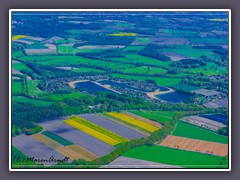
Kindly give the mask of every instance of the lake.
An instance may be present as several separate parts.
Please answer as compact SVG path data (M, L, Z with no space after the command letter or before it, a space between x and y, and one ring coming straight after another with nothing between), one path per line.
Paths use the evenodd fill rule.
M75 88L77 88L88 91L95 91L93 92L100 91L105 91L115 93L115 92L103 87L96 84L90 81L86 81L84 82L78 82L74 84Z
M161 90L159 91L168 91L170 89L168 88L163 86L159 86L157 87Z
M134 87L132 87L124 83L117 82L108 80L101 80L103 81L99 81L97 82L103 85L109 85L112 87L129 88L128 89L138 90L140 91L142 90Z
M103 81L99 81L97 82L103 85L110 85L111 87L115 87L126 88L135 90L142 91L142 89L137 88L130 86L125 83L123 83L107 80L101 80ZM162 86L158 86L158 88L162 91L168 91L169 89L169 88ZM143 91L146 92L152 92L150 91Z
M179 91L174 91L176 92L172 92L164 94L161 94L154 96L161 100L167 101L169 102L178 103L183 101L193 95L191 95L191 94Z

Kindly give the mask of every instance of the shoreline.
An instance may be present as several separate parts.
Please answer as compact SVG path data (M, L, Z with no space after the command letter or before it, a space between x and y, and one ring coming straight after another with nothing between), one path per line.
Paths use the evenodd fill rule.
M85 82L90 80L78 80L76 81L72 81L68 83L71 88L75 88L75 85L73 84L80 82Z
M174 92L176 91L171 88L170 87L168 91L161 91L158 89L153 92L146 93L149 97L155 99L160 100L155 96L157 95L164 94L172 92Z

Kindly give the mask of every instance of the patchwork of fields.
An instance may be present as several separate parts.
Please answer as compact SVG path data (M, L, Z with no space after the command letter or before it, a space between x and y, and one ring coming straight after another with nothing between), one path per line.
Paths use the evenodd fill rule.
M40 142L33 138L29 136L24 135L20 135L20 136L13 138L12 145L14 146L22 152L27 156L31 158L33 157L33 158L37 160L37 162L42 163L46 165L52 165L58 163L49 159L53 156L56 159L62 160L66 157L63 155L51 148L47 145L41 142Z
M19 15L17 11L12 14L11 56L12 68L11 74L12 96L12 156L13 164L22 169L26 164L30 167L58 165L57 159L62 160L67 159L68 164L64 167L85 168L95 164L101 168L228 168L229 138L228 106L229 84L229 25L229 13L223 12L183 12L143 12L128 12L120 13L98 12L49 12L45 15L32 12L26 16L27 12ZM31 158L36 160L22 163L16 161L18 155L26 159Z
M31 136L22 135L13 138L13 145L29 157L32 156L41 158L43 151L48 150L48 155L52 154L59 158L70 157L69 162L76 159L83 159L90 161L102 156L107 155L115 149L115 145L126 142L131 139L138 139L147 136L131 126L134 126L148 132L154 132L163 126L155 120L164 122L170 119L177 113L163 112L134 111L126 112L121 113L109 112L106 116L91 114L84 114L77 116L71 116L46 120L39 123L44 129L41 133L35 134ZM222 160L216 156L227 156L228 152L228 145L222 143L226 143L227 138L189 124L179 121L173 133L156 146L151 147L143 146L135 148L124 154L124 156L136 158L123 165L133 166L132 162L140 161L137 166L145 166L153 163L151 167L155 166L153 162L157 162L156 167L166 167L170 166L177 167L191 167L195 168L200 167L205 164L208 168L217 164ZM106 167L120 166L123 161L119 159ZM176 158L174 162L170 157L173 155L179 157L184 156L186 160ZM28 143L32 143L35 148L31 149L26 148ZM57 163L43 162L47 165L52 165ZM162 154L162 156L155 156L156 152ZM150 163L145 162L140 160L146 160ZM45 155L44 158L50 158ZM149 151L149 155L145 154ZM199 155L201 154L208 154L206 155ZM148 120L153 119L156 121Z
M48 155L55 154L59 157L70 157L69 162L76 159L83 159L90 161L102 156L107 155L115 149L115 145L129 141L131 139L139 139L147 136L143 133L137 131L133 128L128 126L129 119L135 123L131 125L136 127L135 121L140 122L140 124L146 126L149 131L160 129L161 125L144 118L138 117L140 119L136 119L128 115L114 112L109 114L120 116L122 123L100 115L90 114L84 114L77 116L70 116L50 119L40 122L39 125L43 127L43 131L39 133L30 136L22 135L13 138L13 145L28 156L36 155L36 157L41 157L43 151L48 150ZM35 147L35 149L27 149L27 143L32 143ZM51 165L56 163L50 163L44 162L44 164ZM125 123L124 118L128 119Z

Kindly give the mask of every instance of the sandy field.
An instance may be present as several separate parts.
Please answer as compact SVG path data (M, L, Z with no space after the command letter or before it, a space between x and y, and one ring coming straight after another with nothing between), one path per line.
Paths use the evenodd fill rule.
M226 144L219 143L200 140L188 138L181 137L177 136L170 135L162 141L159 145L173 148L180 149L184 150L197 152L219 156L224 156L228 155L228 145Z

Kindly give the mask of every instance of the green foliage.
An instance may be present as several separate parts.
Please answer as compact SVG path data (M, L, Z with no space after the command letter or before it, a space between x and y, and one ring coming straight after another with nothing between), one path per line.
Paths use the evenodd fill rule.
M13 52L24 49L26 46L25 44L16 42L12 42L12 52Z
M159 49L163 49L163 47L156 44L150 44L146 46L145 47L145 48L137 54L142 55L148 57L158 59L156 60L166 61L170 61L171 59L169 57L158 51Z
M13 96L12 99L13 102L19 102L28 103L32 104L36 106L48 106L52 104L53 104L53 102L40 100L36 99L32 99L27 97L21 96Z
M228 127L224 127L218 130L218 133L221 135L228 136L229 134L229 127L227 126Z
M175 62L172 63L172 66L176 67L180 68L178 67L185 68L199 68L201 66L206 66L206 63L196 59L182 59L182 60Z
M27 135L30 135L35 134L43 130L43 127L40 126L36 124L35 123L33 128L23 128L23 133Z

